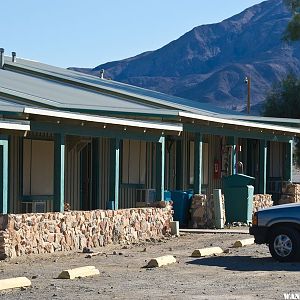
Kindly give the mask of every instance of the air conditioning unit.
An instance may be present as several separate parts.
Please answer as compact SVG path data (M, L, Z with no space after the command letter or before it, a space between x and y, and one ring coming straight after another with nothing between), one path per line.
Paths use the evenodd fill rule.
M136 192L136 203L137 207L145 207L154 202L155 202L156 198L156 190L154 189L137 189Z
M41 202L22 202L22 212L25 213L45 213L46 211L47 206L45 201Z

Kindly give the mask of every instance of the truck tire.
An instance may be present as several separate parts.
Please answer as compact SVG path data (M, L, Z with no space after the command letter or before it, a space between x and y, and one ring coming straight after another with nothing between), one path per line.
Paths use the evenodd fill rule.
M300 256L300 233L296 230L292 228L286 227L278 227L271 230L269 237L269 249L272 256L275 260L282 262L287 262L299 260Z

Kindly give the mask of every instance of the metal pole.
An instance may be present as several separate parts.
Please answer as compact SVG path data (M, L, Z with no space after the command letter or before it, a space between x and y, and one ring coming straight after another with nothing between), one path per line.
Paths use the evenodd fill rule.
M247 99L247 113L250 114L250 99L251 93L250 95L251 89L250 90L251 84L251 79L248 75L247 80L247 89L248 91L247 96L248 94Z

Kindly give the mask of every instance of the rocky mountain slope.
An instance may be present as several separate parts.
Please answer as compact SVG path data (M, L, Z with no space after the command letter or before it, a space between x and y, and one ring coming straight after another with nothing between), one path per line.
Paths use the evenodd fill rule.
M92 69L84 68L71 68L74 70L98 76L100 69L105 69L105 76L123 82L202 102L209 102L221 107L231 108L241 110L245 107L247 91L244 81L245 76L251 76L251 85L252 105L259 107L259 103L265 99L265 95L273 84L289 72L300 73L300 43L288 44L282 41L282 34L290 18L290 14L284 5L282 0L269 0L249 8L241 13L219 23L196 27L176 40L157 50L143 53L134 57L108 63L100 65Z

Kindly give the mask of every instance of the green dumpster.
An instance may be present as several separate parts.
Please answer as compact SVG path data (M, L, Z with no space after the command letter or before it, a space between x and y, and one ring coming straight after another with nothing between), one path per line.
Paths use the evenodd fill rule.
M256 178L242 174L235 174L223 178L223 185L225 205L226 222L230 223L235 222L241 222L248 223L252 221L253 199L254 189L253 185Z

